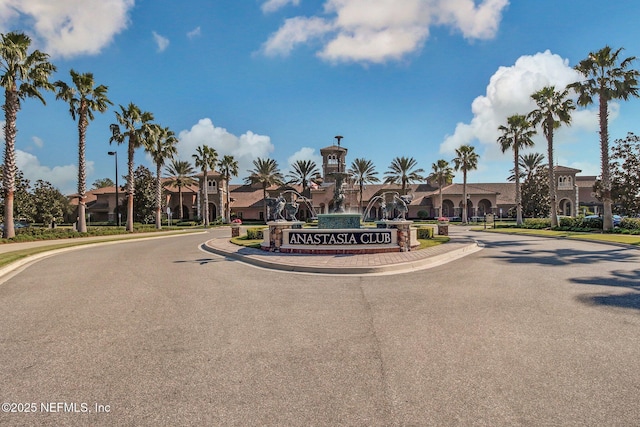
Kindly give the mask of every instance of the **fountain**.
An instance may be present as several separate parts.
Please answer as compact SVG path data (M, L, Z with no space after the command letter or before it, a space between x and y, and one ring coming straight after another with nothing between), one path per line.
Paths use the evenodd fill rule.
M361 226L361 213L347 213L344 208L345 196L343 185L349 174L342 169L329 174L335 181L333 200L333 209L331 213L317 215L318 225L312 228L302 228L302 222L296 220L297 199L302 197L316 217L315 212L306 198L293 190L287 190L275 199L269 199L269 233L265 233L265 239L261 246L263 250L291 253L336 254L354 254L407 251L418 244L416 230L410 227L412 222L405 219L409 203L411 199L396 192L387 192L371 200L365 211L365 218L376 201L381 201L384 215L381 221L377 221L375 228ZM285 192L296 194L297 198L288 202L284 196ZM397 211L397 216L391 220L387 217ZM339 147L342 136L336 136Z

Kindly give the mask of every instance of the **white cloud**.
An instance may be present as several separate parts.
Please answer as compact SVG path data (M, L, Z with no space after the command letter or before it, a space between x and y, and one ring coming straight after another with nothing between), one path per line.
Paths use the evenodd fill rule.
M477 97L472 104L473 119L468 123L458 123L453 134L446 137L440 148L440 153L452 154L457 147L477 141L485 146L484 160L504 158L496 141L499 136L498 126L506 124L506 118L514 114L526 114L535 108L535 104L531 98L531 94L545 86L554 85L559 89L572 82L579 80L579 75L568 65L568 61L549 51L533 55L520 57L513 66L499 68L491 78L485 95ZM597 112L592 110L580 110L574 112L571 128L562 127L556 141L562 143L561 135L568 138L570 134L579 131L593 132L598 123ZM617 115L617 107L611 104L612 117Z
M309 160L314 161L320 172L322 171L322 156L316 152L314 148L307 147L303 147L292 155L288 157L287 161L287 165L282 165L283 170L291 171L291 165L300 160Z
M78 170L76 165L69 165L49 167L41 164L39 159L35 155L21 150L16 150L16 166L23 172L25 177L31 181L32 185L39 179L50 182L64 194L72 194L77 192L77 186ZM94 161L87 161L86 165L87 171L87 175L91 175L94 170Z
M291 4L296 6L300 4L300 0L267 0L261 7L262 11L265 13L275 12L281 8Z
M34 136L33 135L32 140L34 144L37 148L42 148L44 145L44 141L40 138L36 136Z
M53 56L69 57L86 54L97 54L112 41L113 37L125 29L129 22L128 13L134 5L134 0L0 0L0 32L6 32L10 27L14 27L16 21L21 20L24 26L29 26L27 31L33 35L36 44L43 45L42 49Z
M402 7L398 7L397 0L326 0L324 7L325 14L330 18L312 17L296 17L286 20L284 25L268 39L263 46L263 52L267 55L288 55L296 45L318 39L324 39L324 46L317 54L322 58L333 62L344 61L352 61L382 63L388 60L397 60L408 54L420 49L429 36L429 28L434 25L444 25L461 33L466 39L488 39L494 37L498 29L503 11L508 4L508 0L403 0ZM284 3L273 0L267 3Z
M170 42L168 38L164 37L157 33L157 32L153 31L152 34L155 42L157 46L157 51L159 52L163 52L168 47Z
M319 37L332 30L333 26L321 18L314 17L314 18L295 17L285 21L285 24L264 43L263 48L264 53L268 56L285 56L289 54L296 45L308 42L310 40Z
M225 155L232 155L239 164L239 175L242 176L246 175L246 171L253 168L252 161L259 157L269 157L270 153L274 151L274 147L271 142L270 137L256 134L250 131L238 136L231 134L225 129L220 127L216 127L209 118L202 119L189 130L184 130L179 133L178 156L180 159L192 161L192 156L196 151L197 147L205 144L213 148L217 151L219 158Z
M200 36L201 34L201 27L199 26L187 33L187 37L190 39L192 39Z

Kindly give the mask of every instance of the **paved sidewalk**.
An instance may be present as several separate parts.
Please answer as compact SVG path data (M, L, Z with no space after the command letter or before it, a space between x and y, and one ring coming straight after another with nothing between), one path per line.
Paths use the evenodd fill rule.
M258 249L239 246L230 242L228 238L211 239L201 246L203 250L260 267L291 272L337 274L389 274L420 270L436 266L462 257L482 249L474 240L462 237L450 236L451 240L447 243L424 249L407 252L368 254L342 254L330 255L286 254L269 252Z

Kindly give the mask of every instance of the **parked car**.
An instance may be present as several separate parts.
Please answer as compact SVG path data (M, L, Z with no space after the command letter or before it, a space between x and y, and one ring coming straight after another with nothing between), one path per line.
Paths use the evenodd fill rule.
M622 220L622 217L619 215L613 215L613 223L614 227L616 227L620 225ZM602 216L598 215L587 215L589 216L585 216L585 219L598 219L602 220Z

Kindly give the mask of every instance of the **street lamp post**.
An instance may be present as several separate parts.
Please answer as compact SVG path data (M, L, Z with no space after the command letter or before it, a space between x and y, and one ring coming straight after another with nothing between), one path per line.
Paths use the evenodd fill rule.
M116 221L117 227L120 227L120 223L119 200L119 195L118 174L118 170L117 151L109 151L108 154L114 156L115 156L115 182L116 204Z

